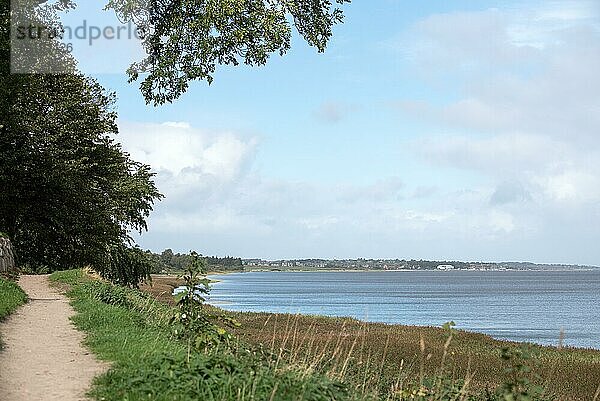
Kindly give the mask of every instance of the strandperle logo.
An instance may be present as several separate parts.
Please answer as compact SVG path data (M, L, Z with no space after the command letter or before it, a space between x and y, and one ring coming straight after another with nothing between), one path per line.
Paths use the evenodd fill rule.
M98 9L61 11L52 8L53 6L37 0L12 0L11 5L11 73L61 74L73 72L75 64L79 70L88 73L122 73L136 57L132 57L141 47L141 37L134 23L130 22L120 23L113 14L104 14Z
M15 29L13 38L17 40L59 40L64 41L64 46L68 45L72 48L74 40L85 41L89 46L93 45L95 41L103 39L108 40L135 39L140 40L140 37L134 25L130 22L124 25L116 26L105 26L101 27L89 24L87 20L83 20L81 25L74 27L66 25L60 28L52 27L31 23L24 25L18 25Z

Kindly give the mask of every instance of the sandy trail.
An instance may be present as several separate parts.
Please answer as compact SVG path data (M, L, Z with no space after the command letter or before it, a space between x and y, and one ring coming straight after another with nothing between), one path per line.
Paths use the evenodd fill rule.
M93 377L103 372L107 365L97 361L91 353L82 347L83 334L76 330L69 319L75 312L69 304L67 298L49 286L48 276L21 276L19 284L29 296L29 302L8 318L4 323L0 324L0 331L5 347L0 353L0 401L55 401L78 401L86 399L85 394L89 388Z

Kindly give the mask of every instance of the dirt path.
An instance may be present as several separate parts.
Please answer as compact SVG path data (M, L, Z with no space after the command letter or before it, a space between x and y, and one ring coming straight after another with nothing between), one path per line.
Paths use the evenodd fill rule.
M101 373L107 367L96 360L94 356L81 346L83 335L74 328L69 319L75 312L68 303L66 297L49 287L48 276L21 276L19 284L29 296L29 302L8 318L6 322L0 324L0 330L5 347L0 353L0 401L55 401L74 401L85 400L85 393L90 386L93 377Z

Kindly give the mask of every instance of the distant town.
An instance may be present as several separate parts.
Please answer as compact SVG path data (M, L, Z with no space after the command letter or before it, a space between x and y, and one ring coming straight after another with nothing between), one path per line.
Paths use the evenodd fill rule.
M527 262L470 262L448 261L410 260L398 259L336 259L332 260L320 259L267 260L259 259L242 259L243 270L312 270L316 269L323 270L329 269L334 270L572 270L595 269L597 266L556 264L539 264Z
M474 262L391 259L367 259L363 258L353 259L295 259L283 260L245 259L229 256L224 257L210 256L204 256L208 271L277 271L348 270L376 271L387 270L522 270L586 270L599 268L595 266L556 264L538 264L527 262ZM170 249L165 249L161 254L145 251L150 260L152 273L164 273L181 271L190 261L190 254L175 253Z

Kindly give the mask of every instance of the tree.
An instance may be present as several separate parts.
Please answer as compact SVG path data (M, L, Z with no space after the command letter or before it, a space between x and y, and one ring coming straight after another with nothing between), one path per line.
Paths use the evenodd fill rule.
M91 265L104 276L122 284L136 285L151 267L145 253L133 246L130 230L143 231L154 202L162 197L153 183L150 167L132 160L116 141L116 114L112 108L114 95L108 95L98 83L75 70L75 60L56 42L29 41L19 52L10 53L11 21L33 22L42 26L57 27L56 12L73 6L72 0L59 0L54 4L36 7L45 0L21 0L22 8L11 12L9 0L0 0L0 116L0 230L7 232L14 243L21 264L52 270ZM274 51L284 55L290 47L292 24L304 39L321 52L325 50L333 26L343 20L342 12L327 0L112 0L108 4L123 20L135 22L142 34L147 56L128 70L131 82L143 75L141 90L147 101L156 104L171 102L187 90L189 81L199 79L211 82L217 65L263 65ZM13 66L30 67L32 71L43 71L48 64L69 73L56 75L32 74L11 75L11 56ZM32 50L38 57L30 66ZM340 5L350 0L335 0Z
M298 33L312 46L323 53L332 34L332 26L343 21L343 12L328 0L110 0L106 7L114 9L121 20L135 22L143 39L143 46L147 54L144 59L133 64L128 71L131 83L144 75L140 88L147 102L156 105L174 101L186 91L191 80L206 80L210 85L217 65L238 65L242 63L252 66L265 64L272 53L284 54L291 48L292 24ZM351 0L334 0L338 4L349 3Z
M174 255L173 251L169 248L170 249L166 249L161 253L160 258L161 262L166 265L169 265L172 261Z
M142 231L146 229L146 221L155 201L162 197L152 180L153 174L148 166L131 159L114 138L117 133L116 114L112 108L115 95L108 95L97 82L78 73L54 75L10 73L9 57L2 57L0 68L0 230L8 234L16 250L19 264L36 269L56 270L90 265L104 276L122 284L137 285L147 272L149 264L139 249L135 247L129 234L130 230ZM2 0L2 17L3 27L1 49L4 56L8 53L7 27L8 1Z

